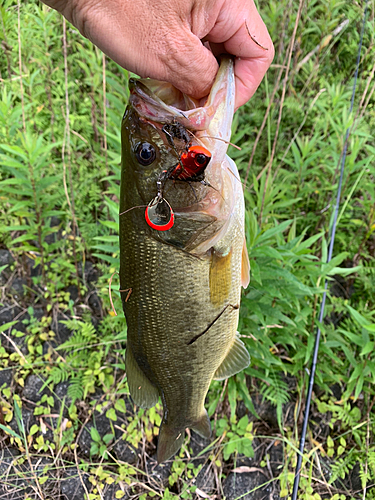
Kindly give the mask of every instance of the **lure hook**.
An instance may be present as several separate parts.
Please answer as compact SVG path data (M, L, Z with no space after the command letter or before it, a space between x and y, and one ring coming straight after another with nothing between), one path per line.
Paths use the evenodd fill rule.
M170 204L165 200L159 192L156 197L152 199L146 208L145 214L145 218L148 225L152 228L159 231L164 231L168 230L173 226L174 222L174 214Z

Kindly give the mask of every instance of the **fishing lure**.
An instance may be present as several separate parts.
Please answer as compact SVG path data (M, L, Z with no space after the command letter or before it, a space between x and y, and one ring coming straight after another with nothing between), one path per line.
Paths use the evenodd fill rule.
M150 227L159 231L164 231L168 230L173 226L174 222L174 214L172 209L169 203L161 196L157 195L148 205L145 212L145 218L147 223Z
M183 152L180 157L180 161L170 174L170 178L177 180L192 181L200 181L204 179L204 172L211 159L211 154L205 147L196 145L197 146L190 146L187 151Z
M200 181L204 179L204 171L208 164L211 158L211 154L205 147L197 145L192 146L192 138L195 137L193 133L184 127L181 123L174 121L175 122L163 126L162 130L166 136L168 142L175 152L179 160L177 165L170 170L168 178L176 180L195 181ZM175 140L184 143L184 151L180 154L176 146Z
M174 213L169 203L163 196L163 191L166 181L169 179L185 181L204 181L204 172L211 159L211 153L202 146L197 145L193 146L187 146L185 151L179 157L179 162L168 170L163 170L157 182L157 196L153 198L146 208L145 215L145 220L150 227L159 231L165 231L170 229L174 223ZM173 147L175 148L172 135L166 135L173 143Z

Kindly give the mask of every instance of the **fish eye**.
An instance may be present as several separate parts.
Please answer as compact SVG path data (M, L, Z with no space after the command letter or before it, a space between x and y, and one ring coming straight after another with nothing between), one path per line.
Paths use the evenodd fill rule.
M138 145L135 153L136 155L137 160L141 165L146 166L150 165L154 161L156 157L156 153L155 149L153 145L147 142L143 142Z

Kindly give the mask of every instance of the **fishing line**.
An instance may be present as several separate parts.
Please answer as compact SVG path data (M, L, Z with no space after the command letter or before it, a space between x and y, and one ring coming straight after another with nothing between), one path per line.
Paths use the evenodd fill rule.
M310 375L308 389L303 425L298 454L293 487L292 500L297 500L297 496L299 484L302 462L311 402L315 373L316 369L321 331L318 326L316 336ZM327 260L327 264L331 261L335 237L340 200L341 196L343 176L345 165L350 127L348 127L346 131L345 139L342 157L339 182L337 193L333 222L330 237L330 242ZM368 0L366 1L358 50L356 65L350 108L350 114L353 108L357 82L364 31L368 7ZM324 312L327 293L328 282L326 278L319 316L319 323L322 324L324 317Z
M120 275L116 270L111 276L109 282L109 297L112 310L115 316L117 316L117 313L113 303L112 297L112 293L111 289L112 285L112 280L115 274L117 274L119 277ZM130 296L132 292L132 288L129 288L124 290L122 289L117 290L120 292L128 292L127 297L126 295L125 302L127 302L128 301Z

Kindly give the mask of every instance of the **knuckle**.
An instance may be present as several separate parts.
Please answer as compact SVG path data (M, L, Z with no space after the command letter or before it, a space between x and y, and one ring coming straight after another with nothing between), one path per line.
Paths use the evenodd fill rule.
M205 49L201 48L188 36L184 38L174 39L172 43L167 43L164 48L161 58L164 64L166 73L166 79L176 85L179 89L188 94L201 97L207 93L212 82L211 76L207 71L207 57L205 53Z
M93 25L98 15L97 7L97 3L93 0L84 0L86 1L70 2L70 14L68 18L72 23L80 32L86 38L90 39L90 33Z

